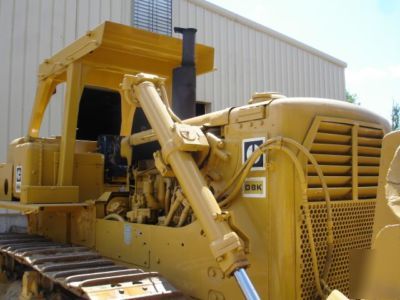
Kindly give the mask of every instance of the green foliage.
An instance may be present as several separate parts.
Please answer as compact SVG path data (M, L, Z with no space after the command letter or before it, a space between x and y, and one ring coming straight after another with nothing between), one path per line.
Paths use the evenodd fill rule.
M351 94L350 92L346 90L345 94L346 96L346 100L347 102L355 104L360 105L360 102L357 102L358 98L357 94Z
M400 125L400 104L394 101L393 100L392 108L392 112L391 116L392 122L392 130L396 130L399 129Z

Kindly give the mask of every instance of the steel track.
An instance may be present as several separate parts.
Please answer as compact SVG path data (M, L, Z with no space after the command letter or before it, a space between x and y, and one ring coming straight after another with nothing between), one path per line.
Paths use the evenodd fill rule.
M3 270L14 271L9 269L15 267L15 262L36 271L56 285L75 295L79 299L176 299L186 299L181 292L176 289L164 278L156 272L146 272L140 269L125 267L103 257L97 252L85 247L54 242L39 236L24 234L5 233L0 235L0 254L3 258Z

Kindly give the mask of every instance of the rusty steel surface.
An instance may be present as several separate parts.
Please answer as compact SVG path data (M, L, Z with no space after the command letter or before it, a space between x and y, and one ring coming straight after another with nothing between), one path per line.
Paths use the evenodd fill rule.
M182 293L174 288L170 283L156 272L146 272L140 269L130 268L117 264L111 260L104 258L98 253L85 247L54 242L42 237L26 234L19 234L5 233L0 235L0 253L6 260L11 259L36 271L46 278L73 294L79 299L185 299Z

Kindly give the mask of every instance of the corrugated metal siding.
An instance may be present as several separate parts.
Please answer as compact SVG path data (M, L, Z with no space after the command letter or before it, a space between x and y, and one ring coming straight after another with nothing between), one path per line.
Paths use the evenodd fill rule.
M210 101L212 105L211 110L217 110L229 106L245 104L255 91L277 91L288 96L303 96L344 99L345 95L344 72L345 64L338 60L319 51L225 10L202 0L173 0L173 26L188 27L194 27L198 29L197 41L215 47L215 65L217 70L213 73L202 76L198 81L198 101Z
M36 74L39 63L82 35L89 29L94 27L106 20L111 20L130 25L130 0L89 0L85 1L71 0L42 0L38 1L20 0L13 1L0 1L0 66L0 161L4 161L6 157L6 147L10 140L24 135L27 129L34 98L36 85ZM57 93L48 110L40 134L44 136L53 135L59 135L61 130L61 114L64 91L63 87L58 89Z

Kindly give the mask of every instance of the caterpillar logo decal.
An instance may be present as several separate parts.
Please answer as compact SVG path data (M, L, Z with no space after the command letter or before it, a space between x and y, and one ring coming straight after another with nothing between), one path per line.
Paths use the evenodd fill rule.
M252 198L265 198L266 196L266 178L264 177L253 177L251 178L247 178L244 182L242 189L242 193L243 197Z
M16 166L15 173L15 191L18 193L22 192L21 191L22 175L22 166Z
M265 137L258 137L256 138L244 139L242 142L242 163L245 163L247 160L256 149L265 142ZM265 154L262 154L254 163L251 169L252 170L265 170L265 161L266 159Z

